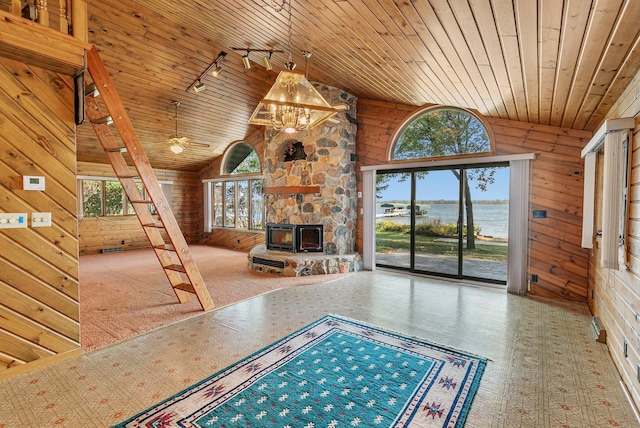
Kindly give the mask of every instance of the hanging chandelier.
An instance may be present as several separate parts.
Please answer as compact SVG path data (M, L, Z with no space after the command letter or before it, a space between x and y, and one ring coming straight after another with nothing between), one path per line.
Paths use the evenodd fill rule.
M288 37L289 59L285 64L285 69L279 73L274 84L257 106L249 120L249 124L271 126L276 130L288 133L311 129L336 114L338 110L332 107L318 91L311 84L303 72L294 71L296 65L292 59L291 49L292 27L291 23L292 11L291 0L286 0L288 7ZM305 57L309 58L310 54L305 52ZM284 8L284 0L280 9Z

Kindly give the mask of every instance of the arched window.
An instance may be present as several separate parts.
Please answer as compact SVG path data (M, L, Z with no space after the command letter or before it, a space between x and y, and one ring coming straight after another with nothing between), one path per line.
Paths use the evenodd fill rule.
M260 163L259 158L252 146L244 142L238 142L229 148L226 155L222 173L226 175L227 174L261 173Z
M475 115L464 109L449 107L437 107L427 109L413 116L401 130L390 153L390 160L398 160L438 158L451 156L487 154L494 153L493 143L483 122Z
M211 180L207 184L208 207L205 211L205 219L206 231L210 231L215 227L221 227L250 230L264 230L264 204L262 192L262 172L259 158L252 146L245 142L236 142L228 148L224 156L221 168L221 178Z

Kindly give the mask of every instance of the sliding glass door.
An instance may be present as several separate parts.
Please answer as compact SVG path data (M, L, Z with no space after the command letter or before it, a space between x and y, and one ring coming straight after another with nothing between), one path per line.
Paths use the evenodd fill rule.
M501 284L506 284L508 232L508 168L503 163L486 167L464 166L378 173L377 182L376 243L376 265L453 278L466 278Z
M459 181L454 171L450 169L414 172L415 192L416 196L414 213L415 220L414 270L448 276L458 276L460 272L460 223L461 207L459 195L460 191Z

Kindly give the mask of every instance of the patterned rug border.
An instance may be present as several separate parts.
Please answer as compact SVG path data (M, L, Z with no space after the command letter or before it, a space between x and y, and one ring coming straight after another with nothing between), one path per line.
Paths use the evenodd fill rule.
M306 330L310 330L333 319L354 326L369 329L381 335L399 339L407 339L421 344L426 347L438 350L444 354L458 355L471 360L475 360L477 367L473 375L474 377L467 389L467 393L461 408L453 425L446 425L450 427L463 427L473 400L478 390L483 373L489 360L481 356L444 345L432 342L419 337L405 334L365 322L334 314L328 314L298 329L293 331L249 355L212 374L165 399L160 401L120 423L112 427L115 428L143 425L128 425L138 418L148 413L153 409L157 409L170 402L186 394L192 395L203 385L226 372L231 373L244 364L249 361L278 348L282 344L299 335ZM409 426L401 423L397 426Z

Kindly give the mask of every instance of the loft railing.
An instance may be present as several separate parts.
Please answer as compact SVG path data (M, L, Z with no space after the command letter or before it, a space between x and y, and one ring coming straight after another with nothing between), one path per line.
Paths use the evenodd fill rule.
M88 41L87 12L87 0L11 0L9 12L38 23L42 25L72 36L83 41Z

